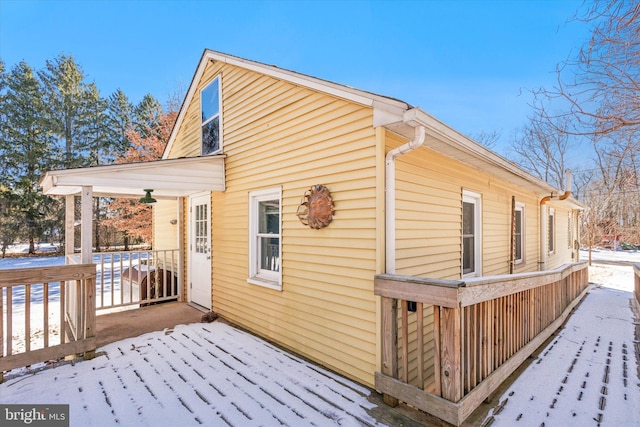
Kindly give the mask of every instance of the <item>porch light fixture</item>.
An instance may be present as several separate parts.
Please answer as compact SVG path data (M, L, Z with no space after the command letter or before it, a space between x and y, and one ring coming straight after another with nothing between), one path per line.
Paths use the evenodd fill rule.
M143 191L146 193L144 197L140 198L139 201L140 203L149 204L153 204L157 202L158 201L151 196L151 192L153 192L153 189L144 189Z

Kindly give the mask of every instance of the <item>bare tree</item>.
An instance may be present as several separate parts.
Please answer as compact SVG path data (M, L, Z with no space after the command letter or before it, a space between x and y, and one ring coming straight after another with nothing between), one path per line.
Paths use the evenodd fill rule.
M580 50L576 56L558 65L557 70L557 82L554 88L535 91L534 107L552 123L559 117L569 118L570 128L563 130L580 135L603 135L627 128L639 129L640 124L640 3L636 0L596 0L585 13L575 18L593 27L592 35L589 41Z
M557 119L552 123L537 116L533 116L530 120L529 124L522 129L516 136L512 144L512 153L509 157L533 174L558 188L564 188L567 153L570 146L570 139L568 134L556 129L566 129L567 123L559 123L565 119Z
M485 147L492 150L495 150L503 132L494 130L492 131L487 131L483 130L478 133L471 135L471 138Z
M585 12L574 18L591 27L591 37L575 56L558 65L556 85L551 89L545 88L534 91L535 127L538 131L539 151L557 157L540 167L538 175L544 178L542 172L551 174L563 160L560 148L558 153L547 153L547 139L553 141L566 135L588 137L593 143L596 169L587 179L581 178L579 198L589 207L583 216L583 236L590 247L608 239L615 246L618 240L640 244L640 189L638 185L640 141L640 2L636 0L596 0L587 4ZM531 158L531 146L521 144ZM540 157L534 157L534 161L541 161ZM541 128L539 122L545 123Z

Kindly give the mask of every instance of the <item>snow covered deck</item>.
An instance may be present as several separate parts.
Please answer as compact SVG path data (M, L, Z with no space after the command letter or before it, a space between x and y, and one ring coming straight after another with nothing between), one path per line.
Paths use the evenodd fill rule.
M632 303L634 276L628 261L605 259L603 264L594 264L590 269L590 280L593 284L588 295L577 308L567 322L545 348L541 349L528 366L494 403L482 425L503 426L567 426L571 425L616 426L640 426L640 318Z
M0 400L3 404L14 403L70 404L71 426L133 425L138 426L196 425L223 426L374 426L391 425L377 420L385 417L381 410L391 410L369 400L370 390L286 352L252 335L221 322L208 324L194 323L115 342L100 349L95 359L9 379L0 386ZM401 424L407 426L425 425L403 417Z

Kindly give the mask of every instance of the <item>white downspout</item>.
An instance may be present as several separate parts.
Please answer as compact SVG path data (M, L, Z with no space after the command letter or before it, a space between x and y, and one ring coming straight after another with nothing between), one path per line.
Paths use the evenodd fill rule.
M391 274L395 273L395 254L396 250L395 237L395 159L418 148L424 143L426 132L424 126L416 126L414 139L392 150L387 153L385 163L385 209L386 213L385 218L386 239L385 263L386 273Z

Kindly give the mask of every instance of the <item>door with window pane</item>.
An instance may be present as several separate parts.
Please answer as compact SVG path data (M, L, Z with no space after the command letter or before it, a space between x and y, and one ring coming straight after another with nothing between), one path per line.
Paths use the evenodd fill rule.
M211 278L212 274L211 265L211 212L210 195L206 194L190 198L190 213L189 270L189 297L190 301L208 309L211 309Z

